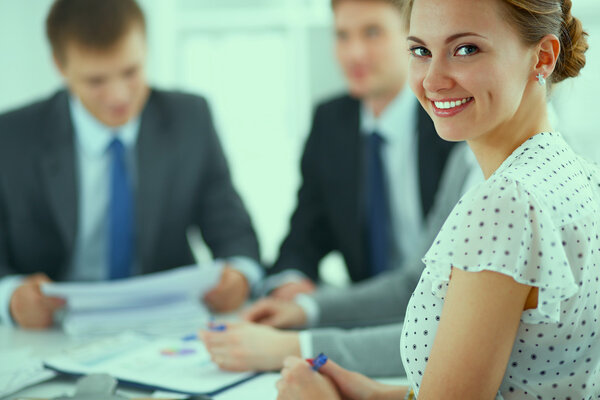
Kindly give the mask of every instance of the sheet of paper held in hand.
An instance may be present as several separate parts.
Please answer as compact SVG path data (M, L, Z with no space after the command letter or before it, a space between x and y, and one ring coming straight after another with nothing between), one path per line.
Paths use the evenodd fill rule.
M204 294L217 284L220 278L222 269L211 264L206 264L200 267L195 265L115 281L82 283L71 282L61 283L50 283L42 285L42 292L47 295L67 299L67 311L63 319L63 327L66 333L72 335L102 335L113 334L127 330L134 330L141 333L157 335L173 335L180 336L196 330L198 326L205 324L209 317L209 313L200 301Z
M43 284L41 289L45 295L60 297L66 299L70 310L76 311L85 310L95 310L126 306L153 305L192 295L201 296L216 285L221 275L222 269L211 264L207 264L200 266L192 265L164 271L119 280L81 283L77 282L51 283Z
M67 373L86 374L98 372L107 373L122 381L141 384L156 389L193 394L212 393L254 375L250 373L234 373L222 371L211 361L209 355L201 341L180 339L153 338L133 333L124 333L113 337L100 339L94 342L74 347L64 351L58 355L45 361L46 366Z

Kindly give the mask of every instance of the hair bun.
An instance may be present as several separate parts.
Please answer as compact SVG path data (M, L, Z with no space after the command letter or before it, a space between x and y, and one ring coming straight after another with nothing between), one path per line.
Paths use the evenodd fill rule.
M571 14L572 0L562 0L561 2L563 21L560 38L561 50L555 69L551 77L553 83L557 83L567 78L577 76L580 70L585 66L586 60L585 53L589 46L587 42L588 33L584 32L581 22Z

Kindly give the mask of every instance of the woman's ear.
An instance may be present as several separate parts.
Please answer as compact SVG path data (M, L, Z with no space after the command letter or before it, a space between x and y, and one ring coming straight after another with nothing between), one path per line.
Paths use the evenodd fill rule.
M553 72L560 53L560 41L554 34L548 34L542 38L536 48L536 62L533 73L535 79L539 79L540 74L546 80Z

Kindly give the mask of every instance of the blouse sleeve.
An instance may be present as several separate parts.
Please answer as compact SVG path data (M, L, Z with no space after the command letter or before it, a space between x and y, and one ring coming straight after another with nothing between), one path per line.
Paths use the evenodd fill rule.
M501 177L490 179L467 193L455 207L423 259L426 266L425 274L432 280L433 295L444 297L452 267L473 272L488 270L511 276L517 282L539 288L537 308L524 311L521 320L526 323L545 323L558 322L560 318L560 302L576 294L578 289L566 255L560 229L553 223L550 213L534 197L515 182Z

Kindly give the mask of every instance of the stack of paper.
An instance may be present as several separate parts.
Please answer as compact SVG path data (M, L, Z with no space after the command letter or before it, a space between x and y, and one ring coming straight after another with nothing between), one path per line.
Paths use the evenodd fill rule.
M210 318L210 314L204 306L196 299L181 299L183 300L148 306L117 308L108 310L86 311L69 311L63 320L63 329L67 334L75 336L99 336L112 335L128 330L150 335L179 337L196 331L201 327L205 327Z
M156 335L174 335L178 336L195 331L209 319L209 313L201 302L202 296L219 282L221 269L212 265L200 267L193 265L170 270L116 281L85 283L51 283L42 285L42 292L47 295L67 299L67 312L63 320L63 327L68 334L77 335L102 335L113 334L129 330Z

